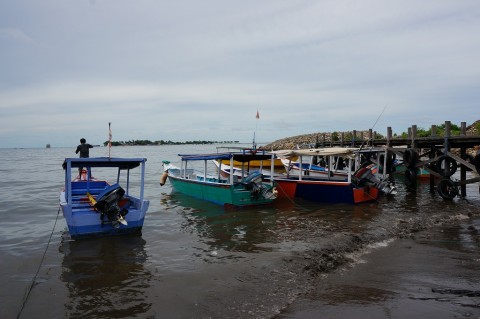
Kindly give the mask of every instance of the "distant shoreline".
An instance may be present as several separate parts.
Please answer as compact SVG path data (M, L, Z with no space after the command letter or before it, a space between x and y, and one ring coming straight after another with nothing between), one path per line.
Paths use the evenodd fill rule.
M194 141L178 142L159 140L160 141L140 140L133 140L129 141L111 141L111 146L150 146L173 145L196 145L219 144L240 144L240 141L206 141L202 140ZM109 141L103 142L104 146L108 146Z

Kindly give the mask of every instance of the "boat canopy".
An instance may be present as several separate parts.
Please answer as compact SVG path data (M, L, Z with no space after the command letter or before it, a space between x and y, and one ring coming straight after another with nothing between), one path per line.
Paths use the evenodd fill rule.
M358 148L351 148L334 147L330 148L307 149L289 150L279 150L271 152L277 156L277 157L282 158L290 158L296 156L337 156L347 158L354 158L355 154L358 150Z
M65 170L69 162L71 168L90 167L117 167L120 169L132 169L137 167L148 160L145 158L119 158L99 157L94 158L66 158L62 166Z
M367 146L369 147L364 147L357 150L356 152L359 153L379 153L384 152L386 151L386 147L375 147Z
M228 153L224 153L202 154L177 154L181 157L182 161L187 161L210 160L230 160L232 157L235 161L242 162L249 162L253 160L270 160L272 157L272 155L263 153L259 154L249 153L240 153L230 152Z

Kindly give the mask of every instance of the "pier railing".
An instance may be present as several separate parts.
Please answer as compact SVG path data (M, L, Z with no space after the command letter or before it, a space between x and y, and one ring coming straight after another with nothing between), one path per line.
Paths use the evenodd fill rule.
M333 140L332 134L327 142L326 134L321 135L321 140L317 138L316 147L360 147L364 148L373 147L384 147L396 158L401 159L402 165L406 166L405 174L406 184L415 190L417 185L416 180L419 169L428 170L430 181L430 191L434 192L436 186L438 193L445 199L452 199L458 195L462 197L466 197L466 184L480 182L480 177L467 178L467 171L472 171L480 175L480 134L468 135L466 122L461 122L459 135L452 135L450 121L445 121L443 136L437 136L437 125L431 125L431 136L418 136L417 124L409 127L407 137L392 137L392 128L388 126L386 137L376 138L380 136L373 130L358 132L354 130L350 133L342 132L334 136L339 139ZM460 167L460 180L453 180L452 176L456 171ZM469 149L475 151L467 153Z

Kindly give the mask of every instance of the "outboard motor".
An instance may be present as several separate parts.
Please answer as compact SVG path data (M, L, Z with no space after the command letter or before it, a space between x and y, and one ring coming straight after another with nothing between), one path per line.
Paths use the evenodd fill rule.
M261 173L257 171L254 171L247 176L244 180L244 183L247 184L247 188L251 190L252 197L258 198L259 195L266 199L275 199L277 195L277 192L274 186L269 186L263 183L263 177Z
M109 221L113 227L118 228L120 223L124 225L128 225L124 217L129 211L125 208L120 208L119 203L123 198L125 191L120 185L114 184L107 188L97 196L97 201L94 207L101 215L100 217L103 223ZM106 216L107 221L104 221Z
M388 174L384 179L379 178L373 174L372 170L376 168L375 164L364 165L356 171L354 175L357 179L358 186L369 185L373 185L381 191L387 195L391 194L393 195L397 193L396 188L394 184L394 179L393 181Z

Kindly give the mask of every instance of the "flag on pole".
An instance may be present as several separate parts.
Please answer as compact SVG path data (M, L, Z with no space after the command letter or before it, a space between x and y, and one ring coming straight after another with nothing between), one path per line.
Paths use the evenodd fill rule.
M111 152L111 143L112 137L111 126L111 122L107 123L109 124L109 141L108 145L109 149L109 153L108 157L110 158Z
M259 119L259 113L257 109L256 118L257 119Z

